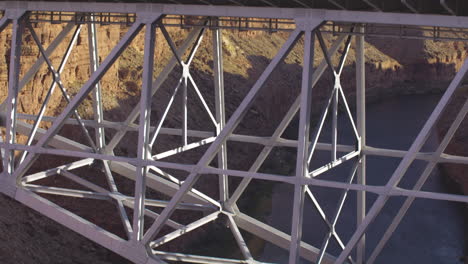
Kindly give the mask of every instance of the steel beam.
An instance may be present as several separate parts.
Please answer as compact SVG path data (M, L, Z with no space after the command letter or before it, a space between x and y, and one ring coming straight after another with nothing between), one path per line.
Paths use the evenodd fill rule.
M216 133L218 135L224 127L226 122L225 104L224 91L224 79L223 56L222 32L221 29L214 29L212 33L213 43L213 60L215 97L216 117L217 126ZM219 196L221 201L225 203L228 199L229 194L228 176L222 173L219 177ZM218 154L218 167L222 169L227 169L227 144L223 143Z
M312 89L312 77L314 69L313 65L314 57L314 44L315 40L313 34L316 27L320 25L321 21L318 21L318 23L312 27L307 29L304 34L304 58L302 74L302 83L301 92L299 121L298 142L296 161L296 168L295 177L300 178L304 178L308 176L308 158L307 154L310 131ZM289 253L289 264L293 264L298 263L300 258L299 251L299 245L302 239L303 215L306 186L298 183L294 184L294 197L292 219L291 242Z
M8 145L4 147L4 152L3 169L9 179L9 184L15 185L15 181L11 179L15 164L14 150L10 148L12 144L16 143L16 134L17 112L19 85L20 63L22 41L22 37L25 25L24 24L25 22L23 14L25 13L21 13L13 19L12 28L12 35L10 56L9 71L8 94L6 101L7 105L6 132L5 141Z
M93 159L87 158L89 159L85 159L74 162L44 171L32 174L27 176L23 178L22 183L28 183L42 179L51 176L59 174L62 171L67 170L71 170L79 168L85 166L90 165L93 161Z
M356 60L355 64L356 72L356 110L357 128L359 136L359 148L361 152L360 158L357 170L357 183L359 184L366 185L366 154L362 152L366 145L366 120L365 73L365 40L364 35L355 37ZM357 192L357 226L361 225L366 213L366 195L364 191ZM363 264L365 259L365 236L364 234L357 246L356 257L356 264ZM364 27L361 26L357 27L357 32L364 33Z
M188 101L188 65L183 65L182 89L181 101L182 115L182 145L185 146L188 144L188 137L187 133L188 127L188 105L187 107Z
M94 15L90 13L90 22L88 25L88 44L90 63L90 73L92 74L98 69L99 63L97 32L96 24L92 22L94 22ZM94 118L98 125L101 125L103 120L102 91L100 82L97 82L94 89L93 98L93 102ZM104 127L98 126L95 130L96 145L99 151L103 149L105 145L105 134Z
M55 187L43 186L36 185L32 184L24 184L21 188L32 191L36 193L40 193L52 195L56 195L68 197L81 198L93 199L100 200L112 200L112 198L105 194L89 191L72 189Z
M255 263L255 262L246 242L245 241L238 227L238 226L233 217L232 214L227 214L227 215L229 222L229 229L230 227L232 233L243 256L248 263Z
M448 15L418 14L397 13L342 10L311 9L301 8L256 7L250 6L222 6L190 5L186 4L182 5L170 4L144 3L119 3L118 5L111 3L97 3L90 5L86 2L48 2L26 1L17 2L13 1L1 1L0 8L4 10L10 7L21 7L28 11L52 11L73 12L78 11L88 13L137 13L141 10L146 10L149 12L176 15L219 17L241 17L262 18L295 19L299 17L329 21L359 23L371 23L401 25L430 26L465 28L468 23L468 17L464 17Z
M333 93L332 106L332 113L331 111L332 119L332 124L331 137L332 141L331 160L332 162L336 160L337 158L337 151L336 147L338 138L338 109L339 97L339 93L338 91L339 87L335 87L334 90L337 92ZM335 76L335 82L340 82L339 81L339 76ZM337 85L336 83L334 84Z
M151 97L154 63L154 55L156 32L156 26L155 21L151 21L145 24L145 38L144 49L145 55L143 69L143 84L141 89L139 130L138 141L138 159L143 160L148 160L151 156L151 151L149 143L150 137L150 131L152 104L152 95ZM144 166L137 166L137 175L135 183L135 205L133 219L133 225L134 235L131 239L138 242L142 240L144 233L144 218L145 204L146 182L148 167Z

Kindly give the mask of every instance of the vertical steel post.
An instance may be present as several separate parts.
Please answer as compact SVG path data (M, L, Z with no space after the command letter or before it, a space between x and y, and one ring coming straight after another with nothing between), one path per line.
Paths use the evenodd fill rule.
M296 169L296 175L297 181L294 187L294 198L292 222L291 239L289 258L289 264L295 264L299 262L299 253L300 243L302 239L303 212L304 208L304 201L306 190L306 186L300 182L300 178L308 177L308 150L310 131L310 119L312 92L312 84L314 53L314 35L312 29L308 28L305 32L304 37L304 57L302 79L299 128L297 152Z
M9 25L10 21L10 20L5 13L4 15L0 20L0 33ZM0 148L0 158L2 161L2 163L5 161L6 157L5 156L5 148L1 147ZM3 123L0 125L4 125L3 122L6 122L6 116L2 116L4 115L0 113L0 123ZM2 171L0 171L0 181L4 175L3 172L5 171L5 167L2 165ZM5 109L5 105L3 103L8 103L8 101L4 102L2 102L1 106L0 104L0 111L3 111L1 110ZM3 137L3 133L1 131L0 133L0 143L4 143Z
M188 137L187 133L188 127L188 110L187 106L188 100L188 93L187 95L188 89L188 78L189 70L188 65L182 63L183 67L183 73L182 94L181 98L182 102L181 101L182 111L182 143L185 147L188 143Z
M97 82L93 91L93 102L94 118L97 123L95 130L96 147L99 152L102 152L105 146L105 131L102 125L104 119L103 115L102 94L102 90L100 82ZM96 26L94 14L90 14L90 20L88 26L88 45L90 64L90 73L93 74L98 69L99 65L98 43ZM122 201L116 201L118 211L121 217L122 223L128 236L131 237L133 232L131 223L126 212ZM104 167L104 171L109 188L111 192L118 192L116 183L109 166L108 161L103 161Z
M8 144L14 144L16 140L17 106L18 102L20 63L21 54L22 36L25 27L24 15L14 17L12 25L12 35L9 68L8 90L7 105L6 130L6 137L5 142ZM9 145L5 148L5 153L3 163L4 172L6 172L10 178L11 184L15 184L16 180L11 178L14 168L14 152Z
M5 154L5 149L2 145L2 147L0 147L0 158L2 161L2 168L0 172L0 181L4 175L3 176L3 171L4 173L5 169L3 165L3 161L6 159ZM2 144L4 143L3 134L4 134L3 131L0 131L0 144ZM4 116L0 115L0 122L2 122L2 123L6 121Z
M331 134L332 132L331 139L332 143L331 156L331 162L336 161L337 155L337 146L338 126L338 113L339 93L338 89L340 89L337 82L339 82L339 75L335 75L335 86L334 88L336 92L333 95L332 107L333 105L332 112L332 129Z
M95 86L93 96L93 100L94 118L98 125L95 130L96 136L96 145L99 151L103 149L105 145L105 132L103 127L101 126L103 121L102 91L100 81ZM96 24L94 22L95 19L93 14L90 14L90 20L88 26L88 40L89 46L90 68L90 73L92 74L98 69L99 63L99 58L98 53Z
M225 124L225 110L224 87L223 62L222 43L222 33L221 29L217 28L213 30L213 46L214 68L214 77L215 99L217 128L216 132L218 136ZM228 182L228 176L222 173L219 177L219 193L221 202L227 201L229 195ZM222 169L227 169L227 147L226 143L223 143L220 150L218 154L218 167ZM217 19L215 22L218 23Z
M156 30L155 23L146 23L145 28L144 56L143 75L143 82L141 94L140 105L139 135L138 138L138 159L142 160L146 160L151 157L151 151L149 147L150 125L150 121L152 94L152 86L154 62L154 54ZM138 168L135 186L134 214L133 219L133 241L141 241L144 234L144 221L145 203L146 181L146 175L148 170L148 166L139 166Z
M364 34L355 36L356 46L356 102L357 124L357 129L360 137L359 144L360 151L365 148L366 140L366 111L365 88L365 54L364 45L365 43ZM357 226L361 225L366 213L366 196L365 191L357 191ZM366 155L361 151L360 161L358 166L357 175L357 183L364 185L366 184ZM365 236L364 234L357 246L356 259L356 263L360 264L364 263L365 255ZM364 33L364 26L357 27L358 33Z

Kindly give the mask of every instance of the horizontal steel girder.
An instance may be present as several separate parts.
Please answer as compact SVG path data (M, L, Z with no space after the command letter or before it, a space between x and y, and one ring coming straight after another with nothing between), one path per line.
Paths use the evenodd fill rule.
M466 28L468 17L462 17L447 15L416 14L352 11L344 10L334 10L303 8L253 7L229 6L180 5L170 4L140 3L97 3L89 4L89 2L50 2L44 1L40 2L32 1L2 1L0 4L0 9L24 9L28 11L50 11L98 13L138 13L142 11L166 14L176 15L224 17L240 17L263 18L288 19L308 18L319 19L326 21L361 23L368 23L402 25L427 26L449 27Z

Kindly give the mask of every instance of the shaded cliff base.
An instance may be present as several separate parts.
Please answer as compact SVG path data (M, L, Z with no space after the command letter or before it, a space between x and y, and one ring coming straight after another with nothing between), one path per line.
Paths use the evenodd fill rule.
M1 210L0 219L0 240L2 240L0 248L0 263L5 264L57 264L61 263L68 264L87 264L91 263L102 264L114 263L129 264L132 263L100 246L82 237L82 236L25 206L0 193L0 206Z

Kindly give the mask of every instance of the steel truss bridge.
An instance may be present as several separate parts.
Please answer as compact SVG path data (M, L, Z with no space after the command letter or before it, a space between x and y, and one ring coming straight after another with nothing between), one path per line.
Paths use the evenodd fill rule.
M468 196L422 191L422 187L438 163L468 164L468 158L443 153L468 112L468 100L464 103L435 151L423 153L421 149L465 78L468 68L468 61L464 62L408 150L375 148L366 144L365 71L364 43L366 35L405 38L431 38L435 40L463 40L468 23L460 1L392 1L351 1L310 1L306 0L284 1L201 1L153 1L159 3L92 2L14 1L0 1L3 16L0 20L0 31L12 25L9 68L8 95L2 106L4 134L0 143L3 169L0 178L0 191L27 206L136 263L164 263L172 261L195 263L259 263L252 255L240 230L248 232L289 251L289 264L297 263L300 257L315 263L373 263L416 198L441 200L468 203ZM224 94L222 32L230 29L243 30L290 31L290 36L249 91L230 118L226 119ZM284 59L300 39L304 45L301 92L270 137L263 137L234 133L272 72ZM101 79L139 32L144 29L144 60L140 103L128 114L124 122L111 122L103 118ZM289 233L282 232L241 212L236 203L253 179L284 183L294 187L292 227ZM159 247L221 217L225 218L242 254L243 259L221 258L160 251ZM122 238L53 203L38 194L44 194L109 201L114 204L120 218L108 221L122 221L126 237ZM163 122L167 112L156 122L151 118L151 102L158 89L176 66L182 69L179 82L167 104L167 110L180 89L184 97L182 124L178 129L164 127ZM73 98L69 96L60 76L83 27L88 27L90 78ZM191 64L203 36L212 33L215 109L210 109L191 75ZM21 90L44 64L54 77L40 111L35 116L18 113L18 98ZM304 202L310 198L330 230L319 248L302 241ZM288 176L257 172L275 146L297 149L295 174ZM365 238L368 228L390 198L402 195L406 200L376 245L366 244ZM366 156L396 157L402 159L386 185L376 186L366 184ZM262 150L247 170L234 170L227 167L228 142L253 143L263 145ZM111 23L126 24L128 31L102 62L98 62L97 26ZM188 86L195 89L213 125L205 131L188 130L187 93ZM356 111L351 111L339 80L352 41L355 41ZM343 241L335 228L348 192L357 192L356 218L357 224L349 241ZM311 122L311 107L314 102L314 87L326 69L331 69L335 80L326 105L318 121ZM325 215L311 190L311 185L343 191L334 215ZM159 76L153 76L156 29L160 29L174 54ZM20 66L22 38L28 29L41 55L20 79ZM338 103L342 103L355 133L355 145L341 145L337 143L337 127ZM67 23L62 32L45 49L31 24L36 23ZM79 177L72 171L100 161L109 188L104 188L90 180ZM78 161L31 174L28 172L41 155L72 157ZM212 198L193 187L205 173L219 175L219 198ZM411 164L418 160L425 162L425 168L412 190L397 187ZM131 131L137 132L137 157L114 155L115 146ZM168 162L163 158L208 145L200 160L195 164ZM69 103L57 116L44 116L51 95L57 87ZM348 181L340 182L317 177L347 162L353 164ZM34 182L48 177L64 177L88 189L85 190L39 185ZM161 153L156 153L157 137L164 134L180 136L180 147ZM73 125L86 136L87 145L57 134L65 124ZM204 211L203 217L189 224L180 224L170 218L177 209L187 213ZM135 183L134 196L123 195L117 187L113 175L119 173ZM68 34L72 36L58 69L53 67L50 56ZM76 109L88 95L93 97L94 120L83 120ZM191 32L183 43L177 46L166 31L167 26L189 28ZM311 168L310 163L317 149L331 152L330 162L322 167ZM328 111L332 116L332 142L318 142ZM299 119L298 140L285 139L281 136L296 115ZM168 200L148 199L145 194L148 188L169 196ZM325 58L317 67L313 65L316 39ZM339 255L328 254L327 247L331 240L336 240L342 249ZM337 34L336 42L327 48L323 33ZM165 171L172 169L182 171L187 175L182 181ZM339 64L334 65L331 58L341 46L343 50ZM378 195L376 200L371 206L366 206L366 194ZM384 26L399 29L391 34L379 34ZM238 186L229 186L229 178L242 178ZM28 136L26 144L17 143L19 133ZM41 122L51 122L51 126L46 129L40 127ZM113 133L110 140L105 139L111 129ZM371 248L371 254L365 254L366 247ZM187 16L196 18L187 22ZM162 233L165 227L172 231ZM159 214L153 208L161 208Z

